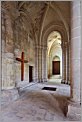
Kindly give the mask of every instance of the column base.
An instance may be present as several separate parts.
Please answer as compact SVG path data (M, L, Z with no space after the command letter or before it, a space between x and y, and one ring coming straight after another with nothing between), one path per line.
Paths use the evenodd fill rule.
M44 82L46 82L49 81L45 78L41 80Z
M68 109L67 116L69 116L73 114L74 112L75 114L78 118L78 121L81 121L81 105L77 102L73 101L69 101Z
M42 78L44 79L38 79L39 84L40 83L47 82L49 80L46 78Z
M70 81L62 80L61 79L61 84L65 84L70 85Z
M38 82L38 78L32 80L35 82Z
M80 106L81 105L81 101L76 101L72 98L70 98L68 102L69 102L70 105L76 106Z
M61 82L61 84L65 84L65 80L62 79Z
M64 84L70 85L70 82L68 81Z
M38 80L39 83L43 83L44 82L43 79L38 79Z

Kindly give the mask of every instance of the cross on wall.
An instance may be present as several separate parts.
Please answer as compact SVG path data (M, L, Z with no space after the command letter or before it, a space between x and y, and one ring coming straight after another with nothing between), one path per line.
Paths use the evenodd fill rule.
M25 80L24 79L24 63L28 63L28 61L26 60L24 60L24 52L22 52L21 57L22 58L16 58L16 60L21 62L21 81Z

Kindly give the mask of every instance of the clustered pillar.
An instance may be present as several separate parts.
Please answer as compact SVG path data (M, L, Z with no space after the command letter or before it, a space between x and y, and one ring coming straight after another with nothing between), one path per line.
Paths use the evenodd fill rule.
M43 47L42 52L42 78L43 82L46 82L47 80L47 47Z
M65 57L66 63L66 77L65 84L69 84L69 46L68 42L65 42L65 47L66 51L65 49L66 53L65 52L66 57L65 55L66 59Z
M36 44L35 49L35 76L34 81L38 81L38 46Z
M42 48L43 47L39 46L38 55L38 81L41 82L42 82Z
M65 42L61 45L62 49L62 78L61 83L66 84L70 84L69 77L69 43L67 41Z
M65 85L66 79L66 48L64 44L62 44L62 79L61 83L64 83Z
M46 82L47 80L47 47L43 46L38 46L40 45L36 46L35 47L35 52L36 50L35 57L36 57L35 64L35 80L37 80L39 82Z

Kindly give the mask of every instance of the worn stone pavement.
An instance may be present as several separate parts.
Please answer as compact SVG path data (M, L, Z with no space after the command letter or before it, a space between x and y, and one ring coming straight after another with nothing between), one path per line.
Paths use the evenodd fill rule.
M2 91L2 102L1 111L2 115L1 120L3 122L19 122L38 121L73 121L80 121L81 117L80 109L82 108L75 106L70 107L72 106L67 107L69 103L68 101L69 99L70 93L70 89L69 85L68 85L57 83L45 82L44 84L42 83L38 83L29 87L22 91L20 91L20 95L18 95L18 93L16 89L4 91ZM45 86L50 86L58 88L56 89L58 90L54 91L43 90L41 89ZM69 109L69 113L68 111L67 116L65 116L67 109Z

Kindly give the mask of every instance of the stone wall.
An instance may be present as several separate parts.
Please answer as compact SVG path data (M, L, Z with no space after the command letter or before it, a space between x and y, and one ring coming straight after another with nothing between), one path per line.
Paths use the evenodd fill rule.
M29 67L30 65L34 66L35 61L34 56L35 58L35 50L33 38L31 38L29 33L28 32L27 27L23 21L21 22L19 18L17 19L12 18L12 17L8 10L5 9L7 8L2 7L2 14L1 12L2 16L2 89L11 88L15 87L15 83L21 81L21 63L17 61L16 62L16 58L21 58L21 54L24 50L24 57L27 61L28 59L28 63L25 63L24 66L24 80L28 82L29 82ZM34 71L33 73L33 80L34 78Z
M9 15L7 13L6 15L6 10L4 9L3 8L1 12L2 22L2 30L1 28L2 34L1 32L2 36L2 89L7 88L5 87L9 88L13 88L15 86L15 82L13 81L15 81L14 70L14 56L13 52L14 48L13 41L13 32L11 23L12 23Z

